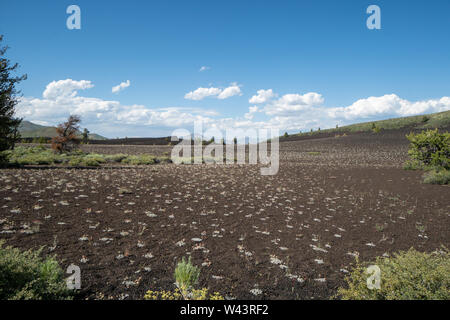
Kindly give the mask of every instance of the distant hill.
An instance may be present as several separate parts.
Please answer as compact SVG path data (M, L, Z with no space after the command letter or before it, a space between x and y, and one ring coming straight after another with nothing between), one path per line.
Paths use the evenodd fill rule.
M56 127L38 125L29 121L23 120L18 128L22 138L27 138L46 137L48 138L56 136ZM96 140L107 140L107 138L94 133L89 133L89 139Z
M332 136L345 133L348 134L362 132L371 132L374 125L381 130L385 131L402 129L414 131L424 129L431 129L435 128L448 129L450 128L450 111L444 111L444 112L422 115L397 118L359 123L336 128L326 129L318 131L308 132L295 134L291 134L287 137L280 136L280 141L285 141L298 140L299 138L316 137L315 138Z

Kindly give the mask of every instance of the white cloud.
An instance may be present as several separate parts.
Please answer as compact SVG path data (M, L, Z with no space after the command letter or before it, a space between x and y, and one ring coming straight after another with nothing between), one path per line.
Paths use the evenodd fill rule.
M23 117L27 120L35 122L41 122L56 124L65 120L71 114L77 114L81 116L84 123L98 124L101 123L107 123L112 127L122 124L152 125L171 126L180 126L186 124L191 124L195 120L202 120L206 122L210 122L210 117L218 115L213 111L178 107L151 109L141 105L122 105L119 101L98 99L100 98L78 96L76 89L86 89L93 86L90 81L76 81L68 79L64 80L51 82L46 88L43 94L43 98L22 97L17 107L17 116Z
M199 69L199 73L200 72L206 71L210 69L211 68L207 66L203 66Z
M49 83L43 93L43 97L49 99L56 98L71 97L76 96L77 92L76 90L82 90L92 88L93 84L89 81L85 80L77 81L70 79L64 79L66 80L53 81Z
M254 115L254 113L258 112L259 110L257 106L250 106L249 108L249 112L245 114L244 113L244 118L248 119L249 120L253 119Z
M333 118L341 118L349 120L383 116L407 116L425 113L430 113L444 111L450 109L450 97L443 97L439 99L435 99L412 102L401 98L394 94L384 95L385 96L367 98L358 100L351 105L346 107L333 108L328 111L328 115Z
M218 99L226 99L233 96L238 95L242 95L240 88L237 84L232 84L232 85L222 90L222 92L218 95Z
M119 85L115 86L112 87L112 93L117 93L130 86L130 80L125 81L127 82L121 82Z
M276 100L271 102L265 106L264 110L267 115L286 115L309 109L313 107L321 105L324 101L323 97L319 94L314 92L310 92L302 95L300 94L287 94Z
M258 104L265 103L271 99L272 98L276 96L271 88L267 90L262 89L257 91L257 95L252 96L252 97L253 98L249 99L249 103L254 104Z
M191 100L201 100L207 97L215 97L218 99L226 99L233 96L242 94L239 86L235 82L228 87L224 89L216 88L215 87L205 88L201 87L184 95L184 98Z
M190 127L197 120L203 121L205 130L209 128L216 128L222 130L229 128L254 129L265 128L276 128L283 132L287 130L296 131L319 127L323 128L334 127L336 123L347 124L372 119L379 119L398 116L404 116L450 110L450 97L419 101L410 101L399 98L396 94L361 99L348 106L335 108L326 107L322 96L317 93L295 94L286 94L275 100L270 100L264 105L258 106L254 105L249 107L248 112L240 116L225 118L220 118L219 114L213 110L177 107L153 108L138 104L134 105L123 105L118 101L78 95L78 91L92 88L93 84L86 80L77 81L70 79L50 82L45 89L41 98L27 97L22 97L17 107L17 116L23 117L27 120L48 125L54 125L67 119L69 114L78 114L82 117L83 125L89 128L93 132L106 133L110 136L134 136L138 131L141 136L148 136L155 135L153 128L171 128ZM240 87L233 83L230 90L215 88L200 88L192 93L192 97L201 99L207 96L228 96L239 94L236 88ZM261 112L261 120L255 121L254 115Z
M197 89L188 93L184 96L185 99L194 100L201 100L207 97L212 96L216 96L221 93L221 89L212 87L209 88L205 88L201 87Z

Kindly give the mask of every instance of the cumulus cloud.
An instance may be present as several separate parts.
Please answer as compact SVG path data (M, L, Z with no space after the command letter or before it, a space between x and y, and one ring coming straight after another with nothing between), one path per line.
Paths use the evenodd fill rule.
M254 104L260 104L265 103L271 99L276 96L271 88L267 90L262 89L257 91L257 95L252 96L250 100L249 98L249 103Z
M199 70L199 72L203 72L208 70L211 68L207 66L202 66Z
M239 86L235 82L228 87L223 89L214 87L206 88L201 87L193 91L189 92L185 94L184 98L190 100L201 100L207 97L215 97L218 99L226 99L236 95L241 95L241 91Z
M85 80L77 81L70 79L64 79L66 80L53 81L49 83L43 93L43 97L49 99L56 98L60 98L71 97L76 96L78 90L82 90L92 88L93 84L89 81Z
M248 119L249 120L253 119L255 113L259 111L258 106L250 106L249 108L249 112L248 112L244 114L244 118Z
M85 89L93 87L92 83L86 80L76 81L69 79L50 82L44 91L42 98L26 97L22 97L17 107L17 115L30 121L51 123L55 124L63 121L67 118L69 114L77 114L81 116L84 123L108 123L112 126L125 123L127 124L150 125L173 126L180 126L184 124L190 124L195 120L201 120L205 122L209 122L211 117L218 114L213 111L178 107L151 109L141 105L122 105L119 101L109 100L104 100L99 98L79 96L77 90Z
M313 107L321 105L324 101L323 97L319 94L314 92L310 92L302 95L300 94L285 94L280 98L271 102L264 107L264 110L267 115L286 115L309 109Z
M328 115L334 118L341 118L350 120L384 116L407 116L425 113L430 113L444 111L450 109L450 97L443 97L439 99L434 99L412 102L401 98L394 94L390 94L378 97L371 97L364 99L359 99L351 105L346 107L331 108L328 112Z
M141 104L129 105L123 105L118 101L80 95L79 91L94 87L90 81L66 79L49 83L40 98L30 97L22 97L17 107L17 116L23 117L27 120L48 125L54 125L63 121L71 114L79 114L82 118L84 125L89 127L92 132L107 132L115 137L119 132L123 135L131 136L141 127L140 135L150 135L148 129L156 127L172 128L189 127L196 121L202 121L205 128L215 128L222 130L233 128L248 129L266 129L271 128L278 129L283 132L287 130L296 131L319 127L323 128L334 127L336 123L345 124L361 121L399 116L405 116L450 110L450 97L418 101L408 101L393 94L376 97L370 97L358 100L350 105L336 108L324 106L324 100L322 95L313 92L302 94L296 93L286 94L276 99L272 98L264 104L250 106L245 114L234 117L222 118L216 111L191 108L175 107L150 108ZM239 85L233 84L226 89L214 88L200 88L192 92L192 98L200 100L207 96L213 96L219 100L219 95L226 97L238 94ZM261 116L255 122L254 117L258 112Z
M222 91L218 96L217 98L220 99L226 99L236 95L240 95L242 94L240 88L237 84L232 84L232 85L222 90Z
M130 81L128 80L125 82L121 82L119 85L115 86L112 87L112 93L117 93L130 86Z
M208 88L205 88L201 87L197 89L186 94L185 94L184 98L186 99L193 100L201 100L207 97L212 96L216 96L221 93L221 89L212 87Z

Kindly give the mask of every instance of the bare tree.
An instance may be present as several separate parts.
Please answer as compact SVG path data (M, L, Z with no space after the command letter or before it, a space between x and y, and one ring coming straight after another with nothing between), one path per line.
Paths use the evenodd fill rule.
M60 153L69 152L77 148L80 143L80 139L78 137L79 129L79 125L82 119L77 115L70 115L67 121L63 123L58 125L56 129L58 135L52 138L52 149Z

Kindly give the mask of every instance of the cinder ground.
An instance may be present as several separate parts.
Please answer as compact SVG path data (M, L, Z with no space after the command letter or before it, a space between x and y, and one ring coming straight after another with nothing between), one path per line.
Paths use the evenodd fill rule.
M174 289L173 272L177 261L190 253L196 265L201 266L200 286L209 288L226 296L241 299L328 299L337 291L357 254L363 261L413 247L422 251L431 251L450 243L450 190L448 186L421 184L421 172L405 171L400 167L407 158L408 143L402 131L376 135L368 133L337 138L327 138L281 143L281 161L279 173L274 176L261 176L257 165L183 165L165 164L139 167L86 169L52 168L4 169L0 171L0 239L5 239L7 244L23 248L37 248L45 244L45 254L55 254L64 269L71 263L80 265L82 278L81 298L124 298L141 299L147 289ZM96 146L84 146L98 153L146 153L163 154L171 149L165 146Z

